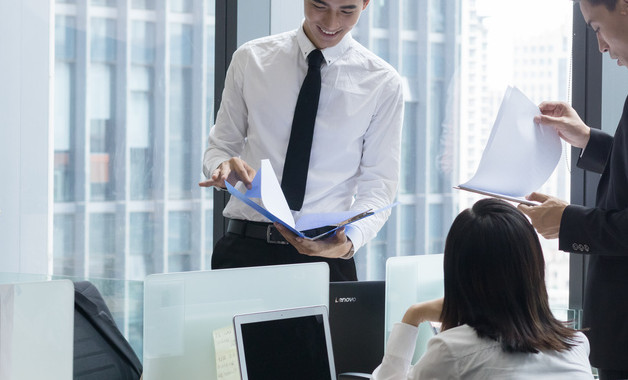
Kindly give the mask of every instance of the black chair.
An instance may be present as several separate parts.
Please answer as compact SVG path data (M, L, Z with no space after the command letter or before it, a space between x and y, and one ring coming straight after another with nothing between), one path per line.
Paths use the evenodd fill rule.
M74 282L75 292L74 335L74 379L87 380L139 380L142 373L142 364L133 350L114 322L112 315L100 293L94 285L88 281Z

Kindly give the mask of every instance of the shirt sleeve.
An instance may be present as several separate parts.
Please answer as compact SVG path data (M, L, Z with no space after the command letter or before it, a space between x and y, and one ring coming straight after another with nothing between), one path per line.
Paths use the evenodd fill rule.
M217 114L215 125L211 128L208 139L208 147L204 153L203 164L203 172L206 177L210 177L213 171L223 162L241 154L248 131L248 112L243 92L244 73L249 55L249 46L245 44L234 53L225 78L225 85L219 110Z
M426 352L413 367L411 361L413 357L419 328L403 323L395 323L388 341L383 361L375 370L372 376L372 380L455 380L460 379L455 359L445 341L437 335L429 340Z
M382 363L376 368L372 375L372 380L384 380L411 379L408 375L408 371L410 367L411 360L413 356L418 334L418 328L414 326L402 323L396 323L394 326L387 343L386 350Z
M362 211L370 209L375 210L382 208L392 203L396 195L400 169L400 157L401 135L404 103L401 79L395 71L382 90L381 98L378 106L364 137L362 157L358 174L357 191L352 209ZM354 247L354 252L374 237L389 217L391 211L387 210L347 226L346 233L353 243Z

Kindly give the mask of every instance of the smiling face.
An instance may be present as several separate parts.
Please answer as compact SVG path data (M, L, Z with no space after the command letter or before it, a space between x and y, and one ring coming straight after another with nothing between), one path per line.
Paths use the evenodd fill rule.
M304 29L305 33L312 43L319 49L323 49L334 46L339 43L342 39L357 23L361 13L366 7L370 0L305 0L304 4L305 16Z
M608 52L611 58L617 60L617 64L623 66L628 66L628 0L618 0L614 10L609 10L605 5L593 5L587 0L580 1L580 8L586 22L595 32L598 40L598 44L600 52Z

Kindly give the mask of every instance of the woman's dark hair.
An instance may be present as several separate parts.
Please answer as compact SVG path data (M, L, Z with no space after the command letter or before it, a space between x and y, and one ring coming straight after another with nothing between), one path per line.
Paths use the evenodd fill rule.
M506 352L537 352L547 350L563 351L573 346L574 331L553 317L549 307L544 275L544 259L538 237L533 227L522 213L506 202L494 199L479 200L473 207L462 211L454 221L446 239L444 259L444 303L441 317L443 330L466 324L474 328L479 337L486 337L499 342Z

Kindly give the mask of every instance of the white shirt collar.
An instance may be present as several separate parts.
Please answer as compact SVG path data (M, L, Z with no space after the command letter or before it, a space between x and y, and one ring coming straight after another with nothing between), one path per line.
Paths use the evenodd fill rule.
M325 59L326 65L330 65L344 54L348 50L352 43L353 39L350 32L348 32L339 43L334 46L321 50ZM310 52L318 48L315 46L305 34L302 21L301 27L297 30L297 39L301 52L302 56L306 59Z

